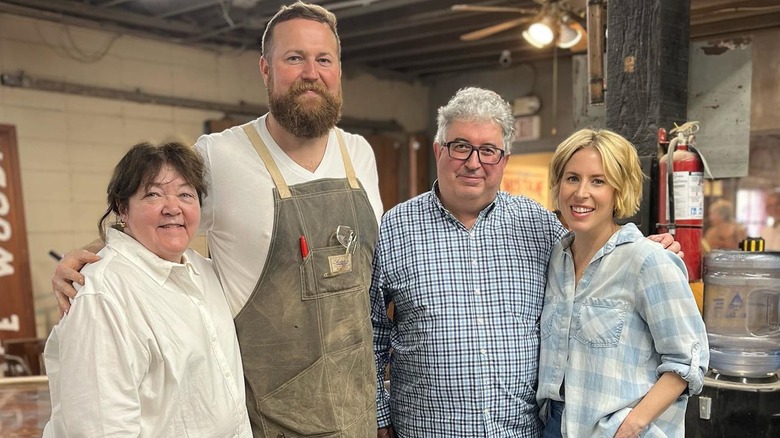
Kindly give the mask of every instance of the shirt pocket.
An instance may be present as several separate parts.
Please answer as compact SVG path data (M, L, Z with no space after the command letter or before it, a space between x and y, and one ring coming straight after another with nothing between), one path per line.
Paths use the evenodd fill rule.
M574 331L574 338L586 346L597 348L612 348L618 345L625 324L628 307L628 303L618 300L594 298L589 298L582 301L575 312Z

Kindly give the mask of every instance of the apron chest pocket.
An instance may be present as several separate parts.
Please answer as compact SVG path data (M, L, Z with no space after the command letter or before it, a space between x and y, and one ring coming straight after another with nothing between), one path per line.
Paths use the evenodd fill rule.
M302 299L307 300L317 299L333 295L357 292L365 288L363 280L363 267L361 263L362 255L359 247L354 254L345 253L345 246L333 246L313 250L300 267Z

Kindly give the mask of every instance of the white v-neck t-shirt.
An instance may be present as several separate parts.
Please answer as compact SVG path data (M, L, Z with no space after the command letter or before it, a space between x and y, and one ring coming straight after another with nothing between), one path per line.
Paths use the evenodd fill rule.
M243 308L261 275L270 245L274 214L272 192L274 185L269 173L250 141L239 125L218 133L201 136L194 145L204 158L208 171L209 191L202 208L201 231L207 233L210 253L234 316ZM311 172L296 163L281 150L268 132L265 115L251 123L259 133L289 186L325 178L346 178L345 170L335 130L331 130L323 159L315 171ZM358 179L365 190L378 222L383 212L379 191L375 157L372 148L363 137L342 131L346 147Z

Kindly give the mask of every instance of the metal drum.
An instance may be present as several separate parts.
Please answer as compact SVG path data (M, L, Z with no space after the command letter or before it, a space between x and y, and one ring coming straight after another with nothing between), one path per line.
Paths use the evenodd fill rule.
M716 376L709 375L705 378L704 387L701 393L689 399L685 422L685 438L763 438L780 436L780 381L763 378L768 381L753 383L744 378L733 381L716 379Z

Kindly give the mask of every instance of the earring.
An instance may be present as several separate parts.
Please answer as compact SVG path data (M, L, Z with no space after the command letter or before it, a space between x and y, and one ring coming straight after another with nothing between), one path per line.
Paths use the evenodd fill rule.
M114 226L121 231L122 230L126 227L126 223L117 216L116 219Z

